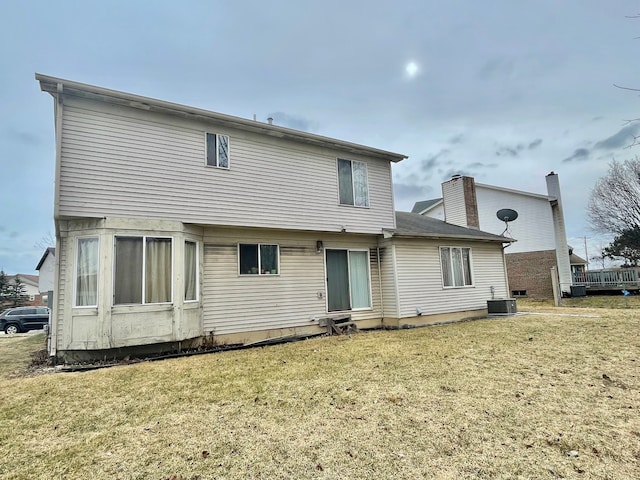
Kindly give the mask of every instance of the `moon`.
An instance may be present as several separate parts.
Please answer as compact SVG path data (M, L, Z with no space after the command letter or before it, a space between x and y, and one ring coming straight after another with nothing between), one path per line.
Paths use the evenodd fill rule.
M406 66L405 69L406 75L410 78L414 78L419 72L419 66L414 61L410 61Z

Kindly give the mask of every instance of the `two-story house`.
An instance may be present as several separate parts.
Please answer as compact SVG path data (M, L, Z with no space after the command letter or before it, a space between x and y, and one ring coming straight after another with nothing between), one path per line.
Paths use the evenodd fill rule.
M346 314L361 328L418 324L449 318L464 318L486 314L486 299L507 294L502 245L510 239L411 215L394 213L390 164L406 159L404 155L264 123L38 74L41 89L53 95L55 108L56 160L54 216L56 231L56 267L51 335L51 354L64 359L186 346L210 336L217 343L245 343L267 338L319 333L326 318Z
M472 177L457 175L442 184L443 197L415 203L412 212L459 225L471 227L498 234L507 230L509 235L518 241L505 249L510 289L513 296L548 297L553 296L551 273L552 266L556 269L560 291L570 293L572 284L570 250L567 242L563 209L558 175L552 172L546 176L547 194L541 194L476 183ZM506 223L497 217L497 212L503 209L515 210L517 217Z

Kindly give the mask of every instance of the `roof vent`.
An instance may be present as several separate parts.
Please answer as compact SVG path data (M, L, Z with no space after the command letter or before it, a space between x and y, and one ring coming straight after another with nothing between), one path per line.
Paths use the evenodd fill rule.
M269 125L272 125L273 123L273 117L268 117L267 120Z

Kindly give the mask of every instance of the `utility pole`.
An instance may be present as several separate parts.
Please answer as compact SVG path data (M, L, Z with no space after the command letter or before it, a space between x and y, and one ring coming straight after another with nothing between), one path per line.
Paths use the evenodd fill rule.
M587 263L587 265L586 269L589 270L589 258L587 248L587 238L588 237L584 236L584 241L585 255L585 259Z

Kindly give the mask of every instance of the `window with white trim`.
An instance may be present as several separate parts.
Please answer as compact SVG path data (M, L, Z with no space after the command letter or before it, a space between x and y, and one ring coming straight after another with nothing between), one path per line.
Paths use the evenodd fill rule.
M338 171L339 195L339 204L345 205L369 207L368 189L367 166L365 162L337 159Z
M279 274L279 246L276 244L238 244L239 270L239 275L272 275Z
M473 285L472 279L471 248L467 247L440 247L440 256L442 272L443 287L460 287Z
M220 134L206 133L206 165L221 168L229 168L229 136Z
M198 266L199 262L198 249L198 244L197 242L186 240L184 247L184 301L198 301L198 276L199 272Z
M327 305L328 311L341 311L371 308L371 297L369 263L369 252L365 250L333 249L325 249L327 288Z
M114 305L127 304L145 304L168 303L172 302L172 237L133 236L115 236L114 294Z
M98 277L99 241L98 237L77 238L76 251L75 280L75 285L74 306L79 307L97 307Z

